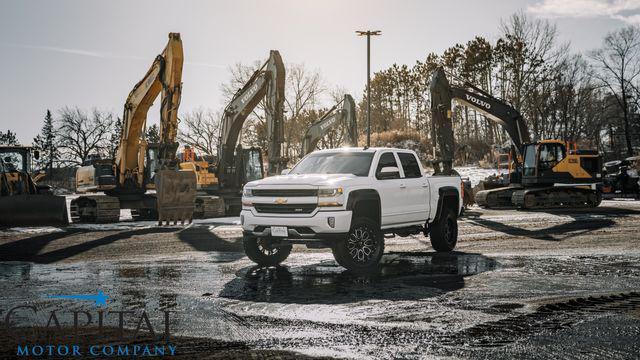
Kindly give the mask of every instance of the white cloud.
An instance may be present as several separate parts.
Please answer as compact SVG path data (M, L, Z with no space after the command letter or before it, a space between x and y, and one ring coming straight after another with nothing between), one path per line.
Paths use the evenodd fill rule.
M135 56L126 56L113 54L102 52L91 51L79 49L59 47L38 45L13 44L11 43L0 43L0 45L16 48L31 49L35 50L48 51L84 56L100 58L121 59L143 60L143 58Z
M108 59L142 60L147 60L151 59L137 56L121 55L103 52L90 51L86 50L60 47L35 45L16 44L8 43L0 43L0 46L47 51L76 55ZM186 61L183 63L188 66L205 67L222 69L226 69L227 66L209 63Z
M541 17L554 18L563 17L584 18L607 17L628 23L635 24L640 24L640 0L541 0L527 7L528 12Z

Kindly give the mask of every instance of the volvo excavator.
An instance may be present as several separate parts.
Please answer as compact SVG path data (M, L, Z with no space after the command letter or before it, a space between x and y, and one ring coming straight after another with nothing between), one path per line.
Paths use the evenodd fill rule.
M525 121L516 109L479 88L467 82L462 86L453 86L449 84L444 70L440 66L434 74L430 86L432 101L431 107L433 119L437 129L437 143L444 172L452 170L453 148L452 112L451 108L452 100L475 109L489 120L501 125L510 137L513 143L511 147L511 158L514 163L513 171L509 175L509 186L479 191L474 198L478 205L489 208L512 207L527 209L595 207L601 203L601 158L597 151L579 149L572 143L556 139L531 141Z
M244 148L239 144L239 138L245 121L264 98L265 102L268 148L269 175L277 174L286 167L287 159L281 155L281 147L284 140L284 116L285 68L280 53L276 50L271 50L269 58L234 95L224 110L220 130L217 163L211 163L202 157L198 159L191 149L186 151L180 167L184 170L188 170L198 175L198 190L218 199L196 204L196 214L218 212L221 205L227 215L237 215L241 208L241 195L243 186L247 182L263 178L265 174L262 157L262 150L256 147Z
M302 141L301 157L315 150L318 142L330 130L336 126L343 125L345 132L345 136L344 145L357 147L357 123L355 102L351 95L345 94L343 100L334 106L307 129ZM342 105L340 109L337 108Z
M181 93L181 79L183 63L183 49L180 34L170 32L168 44L162 53L158 55L143 79L134 86L127 99L124 108L122 131L115 159L92 160L76 171L76 187L78 193L89 193L104 192L104 194L84 195L71 201L71 217L74 222L87 222L100 223L115 222L119 220L120 209L130 209L134 220L157 220L162 223L191 221L194 212L196 180L194 173L178 171L178 163L176 155L178 145L176 141L178 120L177 116ZM156 144L148 144L144 137L144 130L148 111L159 94L161 94L160 125L160 142Z

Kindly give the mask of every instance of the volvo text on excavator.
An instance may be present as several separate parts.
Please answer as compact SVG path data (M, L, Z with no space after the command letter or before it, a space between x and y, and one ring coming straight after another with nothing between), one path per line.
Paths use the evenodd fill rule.
M301 157L315 150L318 142L324 136L333 128L342 125L344 130L344 139L343 143L348 146L357 147L357 123L355 102L350 94L345 94L343 100L334 106L307 129L302 141ZM339 109L337 108L343 106Z
M143 79L134 86L127 99L124 108L122 131L115 159L92 160L77 170L76 177L77 192L82 193L104 192L106 194L83 195L71 202L71 217L74 222L118 222L120 209L130 209L134 219L160 220L159 222L178 222L191 221L194 209L196 181L194 173L178 171L178 162L176 156L178 145L176 141L178 120L177 116L181 95L181 79L183 63L183 48L179 33L170 33L168 43L162 54L158 55ZM148 111L159 94L161 94L160 125L160 142L156 144L148 144L143 136Z
M475 198L477 204L484 207L515 207L531 209L548 208L596 207L601 203L601 158L597 151L577 149L574 143L560 140L551 140L531 141L525 121L517 110L474 85L467 83L462 86L450 86L443 68L438 68L433 76L430 88L432 99L432 116L437 129L437 143L445 171L452 168L453 152L453 140L451 102L455 100L474 109L485 116L488 120L498 123L503 127L513 142L511 158L515 165L509 177L509 185L501 188L479 191Z

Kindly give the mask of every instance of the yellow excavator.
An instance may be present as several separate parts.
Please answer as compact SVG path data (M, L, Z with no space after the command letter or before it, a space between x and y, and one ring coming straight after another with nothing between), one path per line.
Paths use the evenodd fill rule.
M185 145L183 151L180 165L180 169L186 171L191 171L195 173L197 182L196 185L198 191L203 192L215 191L217 187L218 181L217 177L215 173L215 168L210 164L214 161L208 161L204 156L198 155L194 149L190 145Z
M186 145L183 151L181 161L179 165L181 171L186 171L193 172L196 177L196 184L197 194L194 214L194 218L211 218L224 216L226 212L224 199L220 196L215 195L218 189L218 179L213 164L214 162L211 156L204 157L197 155L194 149Z
M108 223L119 221L120 209L130 209L134 220L158 220L160 224L165 223L190 222L193 216L196 193L196 179L192 172L178 170L178 160L176 156L178 145L176 141L178 120L177 116L181 95L181 81L183 62L183 48L180 33L170 33L168 44L162 53L158 55L143 79L134 86L125 103L121 136L115 159L90 160L76 171L76 187L78 193L89 193L104 192L104 194L84 195L71 201L71 217L74 222ZM160 125L160 143L148 144L144 137L144 130L148 111L159 94L161 94Z
M67 225L68 219L65 198L61 196L54 196L49 186L37 184L38 175L31 176L32 158L38 159L39 152L29 147L21 146L0 146L0 227L50 225Z
M511 160L514 164L507 186L476 192L475 202L482 207L494 208L511 207L530 209L591 207L597 207L602 199L601 157L596 150L578 149L574 143L556 139L532 141L524 120L518 111L505 102L496 98L479 88L467 82L462 86L453 86L449 84L444 70L440 66L434 74L430 85L432 118L437 129L438 161L443 164L442 172L452 171L453 148L452 113L451 108L453 100L475 109L489 120L501 125L509 135L513 143L511 150Z

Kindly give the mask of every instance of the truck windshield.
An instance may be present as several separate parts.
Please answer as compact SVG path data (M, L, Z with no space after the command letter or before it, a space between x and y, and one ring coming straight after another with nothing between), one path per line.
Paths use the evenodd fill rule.
M352 174L356 176L368 176L369 171L374 153L372 152L323 152L319 153L311 154L298 163L290 172L290 174Z

